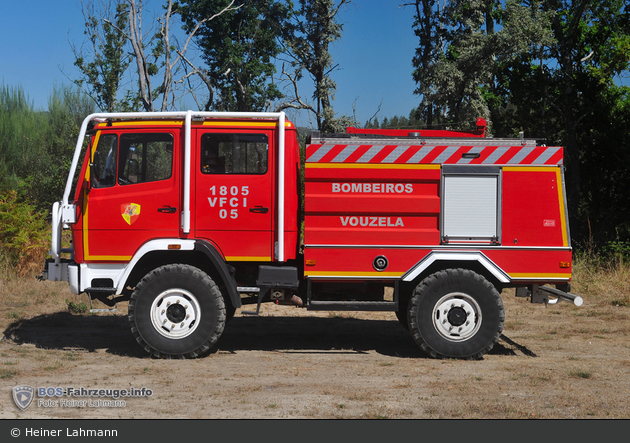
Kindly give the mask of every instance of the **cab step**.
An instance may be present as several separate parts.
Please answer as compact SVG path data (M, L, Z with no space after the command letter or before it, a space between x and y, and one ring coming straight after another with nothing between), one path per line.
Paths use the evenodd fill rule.
M105 297L116 293L116 288L102 287L92 287L85 290L88 295L89 300L90 304L90 308L89 313L118 312L117 303L115 300L109 300ZM94 297L107 305L113 307L107 308L93 308L93 304L92 302L93 298L93 294L99 294L99 296Z

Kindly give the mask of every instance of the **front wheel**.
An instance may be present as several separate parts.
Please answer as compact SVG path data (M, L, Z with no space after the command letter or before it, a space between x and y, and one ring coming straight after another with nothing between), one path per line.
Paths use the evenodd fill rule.
M505 315L502 301L496 288L482 276L471 271L462 269L447 269L431 275L422 281L416 288L409 302L408 321L413 338L423 351L434 357L443 357L473 359L479 359L495 345L503 329Z
M221 336L226 322L226 309L224 300L216 284L206 273L192 266L180 264L161 266L145 276L137 286L131 297L129 307L129 318L132 332L142 347L153 356L171 358L193 358L208 352Z

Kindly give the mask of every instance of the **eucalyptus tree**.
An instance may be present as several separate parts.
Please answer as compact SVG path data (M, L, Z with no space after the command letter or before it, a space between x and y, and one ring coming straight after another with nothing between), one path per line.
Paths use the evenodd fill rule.
M537 1L526 2L490 0L417 0L407 5L414 7L414 31L420 42L412 62L414 67L413 76L418 86L415 92L422 98L418 111L429 124L471 121L478 117L492 117L488 100L495 92L498 71L502 65L536 47L548 44L551 40L547 15L536 6Z
M261 111L269 108L272 102L282 97L281 92L272 78L276 72L275 59L282 50L280 40L287 30L286 24L291 12L291 5L283 1L269 0L241 0L234 8L222 14L210 23L204 23L196 30L195 41L207 66L206 73L208 80L215 88L215 97L209 108L214 110L235 111ZM215 15L229 4L229 0L180 0L176 5L176 11L181 16L185 31L191 32L200 21L207 17Z

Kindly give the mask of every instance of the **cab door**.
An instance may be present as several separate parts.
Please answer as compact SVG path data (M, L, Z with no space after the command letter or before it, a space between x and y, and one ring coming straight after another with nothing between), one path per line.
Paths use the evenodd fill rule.
M89 175L90 187L84 199L83 214L83 237L84 259L88 261L101 261L124 262L129 261L136 251L147 241L162 238L178 238L180 234L180 184L176 173L179 163L180 131L174 129L161 131L137 130L100 131L96 136Z
M274 206L273 202L274 188L273 172L274 158L272 146L274 146L273 131L238 129L218 129L201 127L194 131L197 150L197 161L194 167L195 181L195 221L196 237L206 239L217 245L227 261L272 261L274 257Z

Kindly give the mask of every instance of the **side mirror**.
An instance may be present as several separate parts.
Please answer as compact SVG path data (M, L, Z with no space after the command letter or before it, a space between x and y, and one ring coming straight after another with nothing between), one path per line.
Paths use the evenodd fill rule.
M90 183L91 187L98 187L101 169L100 164L100 159L99 152L95 150L92 161L89 165L90 169Z

